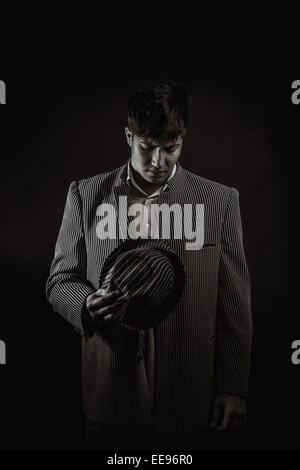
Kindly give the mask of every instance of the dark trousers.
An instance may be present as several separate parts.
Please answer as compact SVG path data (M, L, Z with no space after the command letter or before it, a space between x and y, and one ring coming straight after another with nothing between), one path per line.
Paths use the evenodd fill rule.
M113 450L122 449L151 449L155 450L162 449L192 449L203 448L205 437L200 431L194 431L182 433L155 433L151 426L116 425L101 423L86 419L86 449L93 449Z

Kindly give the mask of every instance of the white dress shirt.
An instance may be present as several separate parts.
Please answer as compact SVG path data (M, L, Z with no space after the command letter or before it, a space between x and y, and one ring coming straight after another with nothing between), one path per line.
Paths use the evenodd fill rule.
M164 184L150 195L147 194L138 184L135 180L132 171L130 162L129 160L127 168L127 183L130 189L130 204L134 204L138 203L143 205L145 209L142 216L142 225L140 229L141 236L147 238L159 238L159 219L157 211L151 210L151 205L156 202L162 191L167 190L167 182ZM151 403L153 409L154 391L155 357L155 342L154 329L153 328L146 330L139 330L139 333L141 349L145 363L151 402ZM167 181L169 181L176 174L177 165L175 164L172 172Z

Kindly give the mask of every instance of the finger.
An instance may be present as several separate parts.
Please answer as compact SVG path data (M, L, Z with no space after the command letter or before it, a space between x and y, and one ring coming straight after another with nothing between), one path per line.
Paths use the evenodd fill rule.
M243 424L243 417L241 416L239 417L237 417L237 421L235 429L238 430L240 430L242 428Z
M94 294L98 296L102 296L106 294L107 290L103 288L99 288Z
M103 318L109 314L111 313L118 312L120 309L122 305L122 302L118 301L117 302L101 308L92 312L93 316L99 318Z
M115 311L112 313L104 317L104 320L107 321L118 321L120 318L120 313L119 309L116 311Z
M114 313L110 313L112 314L109 314L104 317L103 316L103 320L106 324L106 322L111 322L113 319Z
M224 412L224 416L221 425L217 428L221 431L225 430L229 428L230 422L233 416L232 415L232 411L227 407L225 407Z
M104 296L97 296L92 299L87 300L87 308L92 311L97 309L98 311L99 307L105 306L110 303L115 299L118 297L119 293L118 290Z
M126 314L128 302L126 302L121 308L119 311L114 314L114 320L116 320L121 321L125 315Z
M119 300L113 305L115 305L113 313L107 314L103 317L102 316L102 321L105 323L109 323L119 321L121 321L124 316L126 312L126 309L128 302L126 302L125 301L125 305L121 306L124 302Z
M106 299L109 299L117 295L119 296L122 295L122 292L117 289L111 292L107 292L107 290L102 288L99 288L95 293L97 297L102 297Z
M127 302L118 300L114 305L115 305L113 313L110 314L105 317L104 318L105 321L120 321L123 317L125 315L126 311Z
M109 314L116 312L119 308L119 305L111 304L111 305L104 307L101 308L93 312L94 316L101 319L102 317L102 319Z
M129 302L130 302L131 298L128 294L122 294L122 292L119 298L120 300L124 300L125 302L125 300Z
M240 428L244 428L246 426L247 422L247 416L246 415L242 416L242 417L240 421Z
M96 299L100 296L102 296L106 294L106 290L102 288L99 289L88 296L87 300L92 300Z
M237 430L239 426L240 420L238 416L232 416L229 422L228 429L228 430L232 431L236 431Z
M220 424L222 416L222 408L220 403L215 403L212 414L212 418L210 426L213 428L217 427Z

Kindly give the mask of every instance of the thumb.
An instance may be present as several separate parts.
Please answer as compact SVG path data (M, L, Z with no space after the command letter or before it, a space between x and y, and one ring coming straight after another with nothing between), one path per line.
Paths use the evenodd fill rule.
M221 410L220 403L216 401L214 404L214 405L211 417L211 421L210 426L214 428L214 426L215 428L220 421L221 419Z
M230 406L225 406L224 412L224 416L221 424L218 429L221 431L228 429L230 421L231 421L232 415L231 411L229 407Z

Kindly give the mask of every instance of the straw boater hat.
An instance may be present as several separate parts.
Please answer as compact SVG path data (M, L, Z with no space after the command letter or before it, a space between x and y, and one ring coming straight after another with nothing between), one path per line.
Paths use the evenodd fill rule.
M154 327L171 313L183 294L185 285L185 275L184 268L179 257L169 245L162 240L148 239L141 239L133 240L129 239L122 243L109 254L105 261L100 275L99 286L107 293L117 290L121 292L120 298L129 299L129 304L120 321L123 326L133 329L146 329Z

